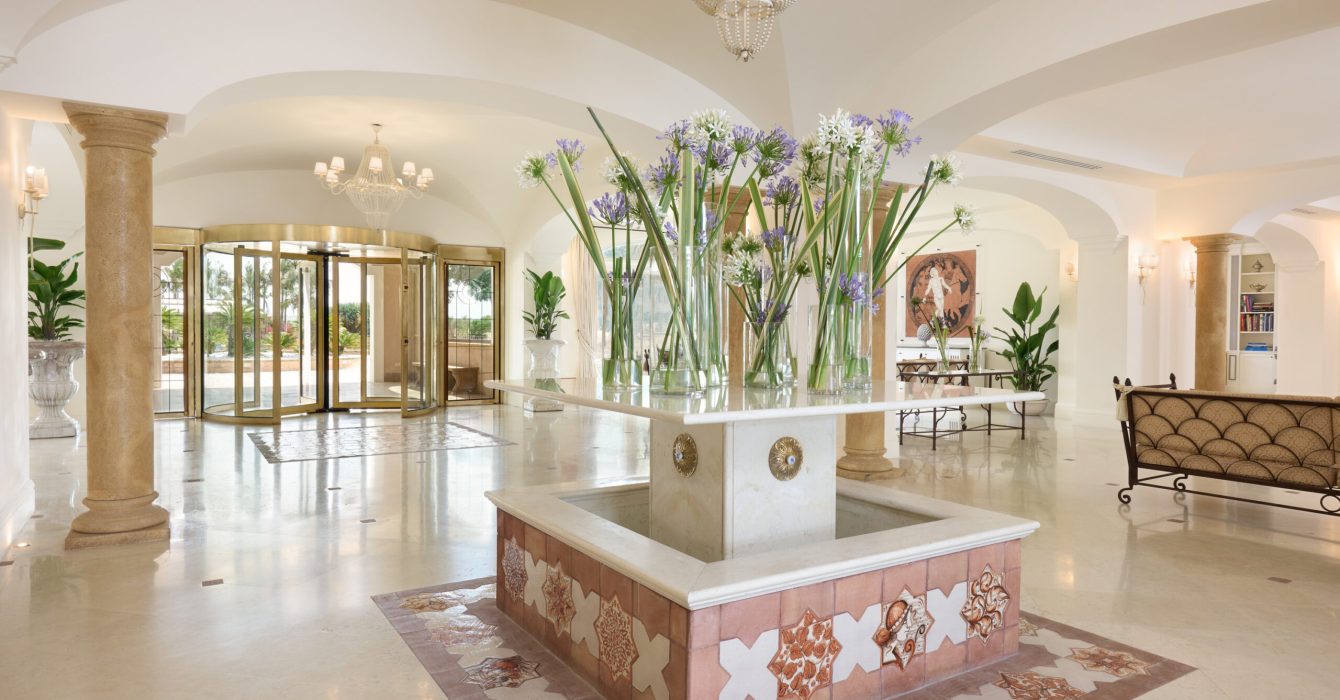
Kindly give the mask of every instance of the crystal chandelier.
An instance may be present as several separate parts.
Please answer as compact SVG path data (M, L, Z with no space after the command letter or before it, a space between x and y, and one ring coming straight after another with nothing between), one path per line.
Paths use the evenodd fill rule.
M797 0L693 0L703 12L714 16L720 37L726 49L739 60L746 62L764 48L770 38L775 16L789 8Z
M420 198L434 178L432 168L425 168L416 172L415 162L404 161L400 176L396 176L388 149L379 143L379 133L383 124L373 123L374 141L365 147L359 168L351 178L341 181L339 177L346 167L342 156L333 156L329 162L316 162L313 173L333 195L346 194L355 207L364 213L370 226L380 229L387 228L390 216L398 210L407 196Z

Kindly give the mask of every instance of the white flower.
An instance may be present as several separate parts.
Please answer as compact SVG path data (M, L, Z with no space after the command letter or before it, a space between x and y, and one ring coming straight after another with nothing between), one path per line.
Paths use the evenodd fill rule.
M850 113L840 108L831 117L819 116L819 125L816 131L817 141L822 145L825 152L834 151L850 151L857 143L857 129L852 122Z
M951 153L944 156L935 155L931 156L932 178L935 182L952 185L958 185L962 178L961 165L956 156Z
M703 142L710 140L724 140L729 132L731 125L728 113L723 109L708 109L699 111L692 115L691 121L694 132Z
M551 163L547 154L539 151L532 151L525 156L514 169L521 187L527 189L536 187L548 180L548 173Z
M975 209L973 206L964 204L955 204L954 209L954 213L956 221L963 233L968 234L972 233L975 229L976 224L975 219Z
M602 162L601 173L604 180L611 185L624 189L630 189L624 186L629 184L624 171L620 164L618 159L611 155ZM622 157L627 161L634 172L638 171L640 163L632 156L623 152Z
M742 251L737 251L727 256L723 262L723 277L727 284L734 286L745 286L750 284L756 279L757 269L753 256Z

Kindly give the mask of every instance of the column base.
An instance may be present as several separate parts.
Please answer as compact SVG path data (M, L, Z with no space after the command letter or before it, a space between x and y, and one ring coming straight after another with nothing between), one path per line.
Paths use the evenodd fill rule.
M127 532L107 533L87 533L71 530L65 540L65 549L70 550L112 545L134 544L149 542L167 541L170 537L170 526L168 522L146 528Z
M881 454L847 454L837 461L837 476L844 478L858 480L868 480L873 478L903 474L903 469L895 466L892 460Z

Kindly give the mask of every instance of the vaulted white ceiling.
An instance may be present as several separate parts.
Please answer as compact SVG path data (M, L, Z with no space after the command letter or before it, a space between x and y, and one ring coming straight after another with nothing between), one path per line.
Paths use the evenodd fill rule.
M1003 159L1014 146L1106 164L1100 176L1158 189L1188 178L1340 158L1340 138L1330 124L1340 102L1328 85L1340 66L1340 3L1333 0L857 0L801 0L780 17L770 46L748 65L735 62L720 46L712 21L688 0L381 0L376 3L329 0L190 2L171 0L4 0L0 5L0 54L18 59L0 74L0 91L26 95L29 112L50 119L65 98L164 111L173 115L171 137L162 144L156 167L161 184L226 173L303 170L335 153L356 161L371 121L384 122L392 153L436 168L434 195L486 222L500 237L548 219L543 200L517 194L510 170L519 155L563 135L593 136L585 105L599 109L620 141L650 155L656 129L699 108L718 106L759 127L779 124L803 133L836 107L872 113L896 106L913 113L927 142L896 176L912 177L930 153L955 147Z

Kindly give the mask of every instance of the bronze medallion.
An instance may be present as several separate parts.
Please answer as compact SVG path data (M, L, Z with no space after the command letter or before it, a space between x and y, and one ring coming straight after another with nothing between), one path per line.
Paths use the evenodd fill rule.
M775 442L769 452L768 462L770 470L775 478L782 481L788 481L795 477L798 473L803 463L803 450L799 441L791 437L782 437Z
M690 477L695 473L698 465L698 453L696 443L693 437L687 433L682 433L676 436L672 446L672 457L674 465L681 476Z

